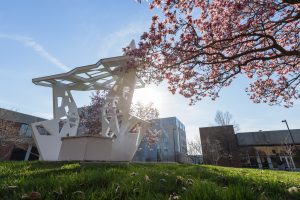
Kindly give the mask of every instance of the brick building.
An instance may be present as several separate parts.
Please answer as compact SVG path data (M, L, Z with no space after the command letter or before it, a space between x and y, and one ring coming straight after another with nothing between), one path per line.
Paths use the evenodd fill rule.
M9 110L0 108L0 160L34 160L38 159L38 151L32 137L32 130L30 124L34 122L42 121L46 119L44 119L29 115Z
M226 166L241 167L264 168L272 169L280 168L291 169L300 167L300 129L291 130L291 134L286 130L265 131L253 132L235 133L232 124L227 126L205 127L200 129L199 128L203 155L204 164L212 164Z

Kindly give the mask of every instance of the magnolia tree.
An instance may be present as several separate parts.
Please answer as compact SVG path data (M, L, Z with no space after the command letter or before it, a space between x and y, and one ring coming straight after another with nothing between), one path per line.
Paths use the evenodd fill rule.
M104 106L107 93L106 91L97 91L91 94L91 102L89 106L83 107L80 113L80 127L84 127L84 134L97 135L102 131L102 123L101 125L102 117L102 107ZM143 120L149 121L150 123L154 119L158 118L159 114L158 110L154 107L152 102L146 105L139 102L135 104L130 108L130 114ZM150 129L148 129L144 138L143 139L147 142L147 146L150 148L157 142L160 136L160 132L153 128L153 123Z
M127 54L140 61L139 74L148 81L159 82L165 78L169 84L169 89L173 94L177 91L184 96L191 99L191 104L208 96L213 100L218 97L221 89L230 85L236 77L243 76L249 79L250 84L245 90L255 103L265 102L271 105L280 104L289 107L293 105L293 101L300 97L299 89L300 79L300 52L299 48L300 42L299 34L300 12L300 1L295 0L175 0L151 0L150 9L156 8L163 12L158 16L154 14L149 31L142 34L138 49L132 50L128 48L123 49Z
M161 134L160 130L156 130L154 127L155 125L153 119L157 119L159 117L159 113L158 109L155 108L153 103L150 103L145 105L140 102L138 102L132 106L130 110L130 114L134 116L138 117L144 120L151 122L151 126L150 127L146 132L146 134L143 139L146 143L148 148L151 149L154 145L159 139L161 135Z
M84 133L87 134L94 135L99 134L102 130L102 123L101 125L102 117L102 107L104 106L105 102L105 98L108 92L104 91L99 91L99 90L94 93L91 94L90 99L91 97L91 102L89 106L85 106L83 107L81 112L80 113L80 122L79 127L83 127L85 128Z

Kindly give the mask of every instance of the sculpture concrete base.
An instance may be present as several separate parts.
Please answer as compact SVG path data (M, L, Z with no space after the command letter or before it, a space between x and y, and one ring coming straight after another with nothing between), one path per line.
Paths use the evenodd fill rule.
M113 140L112 138L95 135L74 136L70 137L62 137L62 143L59 155L59 160L62 161L131 161L137 149L136 139L137 135L135 134L128 134L127 137L122 140Z

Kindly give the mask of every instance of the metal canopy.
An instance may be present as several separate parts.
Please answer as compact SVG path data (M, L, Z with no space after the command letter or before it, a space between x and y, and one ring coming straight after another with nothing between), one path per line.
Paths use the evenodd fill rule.
M126 64L129 58L128 56L119 56L117 57L105 58L100 60L94 64L85 66L77 67L72 70L68 72L54 75L37 78L33 79L32 81L34 84L48 87L53 87L53 85L60 85L69 90L76 90L80 91L93 90L104 90L102 89L108 90L112 88L116 82L118 78L118 74L122 73L119 69ZM137 78L137 83L135 87L136 89L145 87L145 83L141 79Z

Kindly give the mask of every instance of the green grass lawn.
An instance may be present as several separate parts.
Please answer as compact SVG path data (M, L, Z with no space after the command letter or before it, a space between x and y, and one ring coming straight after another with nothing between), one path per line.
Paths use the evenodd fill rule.
M105 164L45 162L0 162L0 199L9 199L7 200L19 199L37 199L110 199L201 199L210 199L214 200L221 199L228 200L241 199L245 200L250 199L258 199L262 200L273 199L286 199L291 200L296 199L300 199L300 192L295 191L300 188L300 173L265 170L245 169L230 168L200 165L168 164Z

